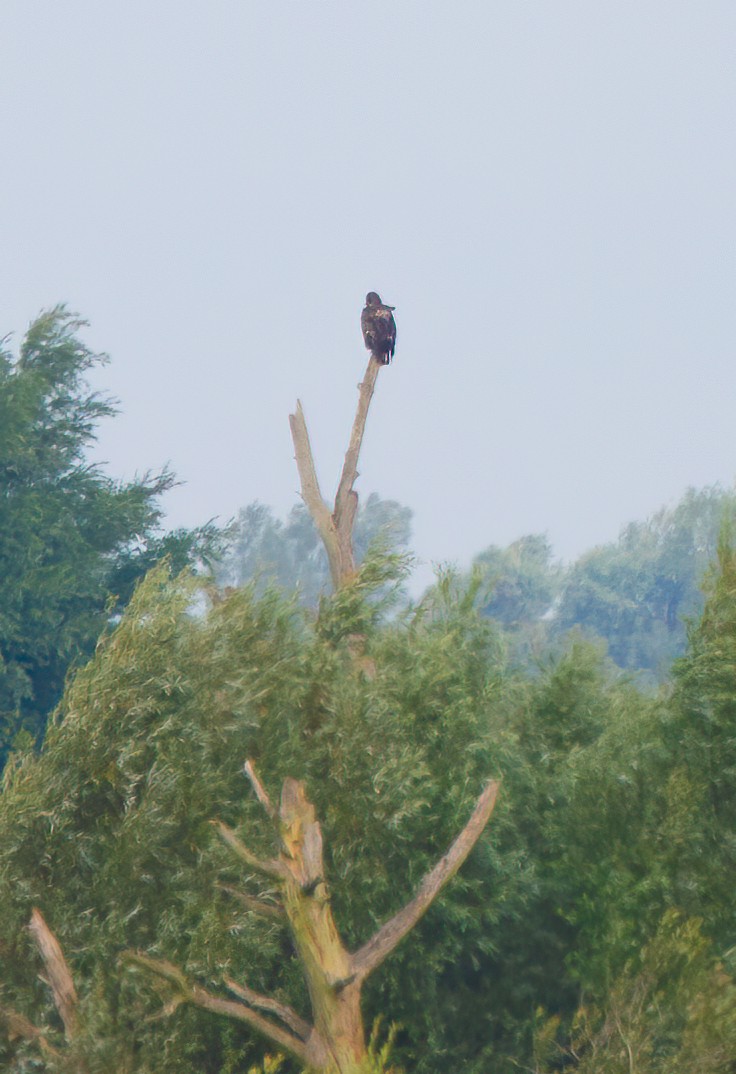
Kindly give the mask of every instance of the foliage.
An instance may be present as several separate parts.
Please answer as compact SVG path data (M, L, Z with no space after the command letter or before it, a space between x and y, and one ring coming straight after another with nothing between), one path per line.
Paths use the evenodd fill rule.
M551 609L559 588L561 569L552 559L552 547L544 535L531 535L519 539L504 549L491 545L474 560L486 575L486 594L482 604L482 613L509 627L538 620Z
M584 1074L606 1074L635 1069L647 1074L670 1072L731 1071L736 1050L736 985L719 958L733 969L734 872L736 679L736 556L725 527L706 587L706 603L700 622L691 626L689 652L675 666L673 694L624 710L590 746L570 754L569 811L580 823L575 839L562 846L558 840L572 827L564 819L558 833L549 830L555 874L578 874L583 882L564 914L577 933L574 948L566 959L570 973L583 987L588 998L574 1017L564 1052ZM558 1054L552 1069L559 1067L560 1007L537 1033L538 1051Z
M275 518L271 508L256 502L242 509L229 532L228 546L216 567L216 575L220 585L239 586L257 578L262 586L270 582L278 584L285 592L298 591L300 600L307 605L315 607L320 596L329 590L330 584L327 557L316 529L304 504L292 509L285 523ZM354 547L357 563L363 561L371 545L378 539L384 548L400 550L406 548L410 539L411 511L392 500L383 500L373 492L359 508L354 527Z
M577 626L589 634L606 640L611 658L622 668L648 671L653 678L660 680L668 673L672 659L684 651L686 640L685 618L698 614L702 608L701 577L715 553L722 518L733 516L736 501L734 495L716 487L688 491L674 509L662 509L648 520L626 526L618 541L596 548L576 561L567 575L553 624L558 632Z
M7 351L0 352L0 761L21 727L33 737L42 733L48 713L59 700L68 666L90 655L109 614L128 600L136 580L166 551L181 565L204 553L214 534L209 526L193 533L159 534L160 497L174 482L168 470L125 483L112 480L86 460L98 423L116 412L111 400L90 390L85 376L106 358L89 350L78 335L85 323L59 306L39 316L29 328L15 363Z
M400 1025L393 1050L396 1064L427 1074L455 1065L472 1074L533 1059L534 1010L545 1008L556 1026L571 1026L584 988L591 1036L599 1033L614 979L626 983L682 885L710 882L694 863L683 873L682 845L705 838L667 738L676 709L613 679L600 650L579 639L532 677L505 671L500 637L476 610L480 578L468 587L446 572L417 608L387 618L388 583L401 584L402 559L370 555L353 582L322 602L317 617L271 589L249 585L223 596L213 590L208 610L192 614L199 583L159 568L141 585L117 628L101 641L94 659L70 684L41 756L14 759L0 803L0 896L7 911L0 928L8 1000L35 1021L53 1018L23 929L32 905L39 905L64 944L82 986L87 1035L78 1045L87 1065L135 1071L239 1071L264 1060L264 1043L240 1028L184 1008L163 1021L153 1018L171 992L116 963L120 951L132 945L173 960L215 991L226 973L307 1013L299 967L278 923L259 918L231 893L241 887L268 899L268 889L242 874L213 836L209 820L220 817L260 856L270 854L270 834L238 768L250 756L272 794L287 774L305 778L323 824L335 916L352 950L409 897L423 874L460 829L483 777L502 775L502 797L488 832L442 898L366 989L368 1018L384 1013ZM18 1070L23 1049L15 1045L4 1057L9 1070Z
M241 1068L262 1053L262 1044L237 1026L224 1026L200 1012L182 1011L166 1023L145 1021L161 1003L156 987L115 964L120 950L134 945L180 962L189 972L216 987L224 971L303 1009L306 999L294 958L278 925L257 919L224 890L245 880L213 836L209 821L217 816L237 829L256 852L268 854L267 829L238 769L246 756L254 757L264 784L273 791L287 774L305 778L324 827L335 916L352 947L410 896L418 880L460 829L484 778L504 767L505 736L494 710L504 704L494 633L470 611L446 603L441 592L410 617L386 623L356 594L325 602L316 622L270 589L258 597L251 586L216 599L206 615L191 615L194 582L171 579L162 567L140 587L117 628L100 643L95 658L71 683L40 758L17 759L8 770L0 807L0 896L6 909L0 931L11 968L5 983L16 1007L38 1014L44 999L22 928L33 905L39 905L64 945L94 1013L95 1039L131 1040L123 1028L136 1024L135 1070L216 1071ZM369 989L368 1017L386 1010L405 1027L396 1050L426 1066L456 1004L449 984L461 956L489 945L484 935L497 912L484 895L490 868L500 889L516 883L516 865L502 863L490 839L478 852L479 859L427 917L417 938L397 951L391 971ZM371 678L356 664L350 644L358 630L377 672ZM369 558L363 570L382 585L386 575Z
M715 553L721 521L734 515L736 500L733 493L714 487L700 490L689 489L675 508L664 508L645 521L626 525L618 540L592 549L566 568L553 561L551 546L544 535L526 535L503 549L492 545L477 557L474 565L485 573L486 586L479 600L483 613L503 626L513 660L530 669L547 654L564 649L569 631L580 630L588 639L605 641L609 657L619 668L638 673L642 684L652 686L667 679L673 659L685 653L687 620L702 611L701 579Z
M732 1074L736 1052L736 982L715 959L696 919L682 919L673 911L664 916L653 938L643 948L637 958L631 960L610 987L603 1006L595 1003L581 1005L572 1021L569 1044L557 1045L558 1019L544 1020L537 1035L536 1072L560 1070L559 1056L571 1061L578 1074L665 1074Z
M678 827L669 834L669 842L678 848L674 878L680 903L691 913L705 915L709 933L725 946L733 943L734 895L731 880L736 870L736 551L732 545L730 527L724 527L719 544L717 562L710 571L706 584L706 605L700 621L691 627L689 652L674 667L674 699L664 728L665 740L673 760L670 789L677 805Z
M494 1013L507 1024L498 1046L508 1063L529 1055L532 1042L530 1013L540 1006L562 1018L574 1011L581 983L597 987L611 962L632 950L630 937L618 935L617 901L629 887L629 874L611 867L614 859L632 841L632 818L638 825L636 796L625 779L641 758L637 745L646 738L652 704L626 684L612 679L601 650L579 639L560 657L550 661L532 678L527 677L512 718L517 746L506 786L513 822L509 835L525 868L522 896L512 910L520 919L508 923L498 938L496 958L485 970L491 976Z
M544 653L549 653L551 648L549 622L564 576L563 566L553 561L551 545L545 535L528 535L503 548L491 545L474 559L473 569L483 581L479 589L478 603L482 614L496 621L504 630L510 658L515 664L528 668Z
M182 965L190 976L223 995L226 975L306 1012L307 999L297 960L278 921L258 916L238 898L238 890L269 900L269 887L239 868L213 836L211 819L224 820L257 855L270 856L271 834L240 770L248 756L273 795L286 775L304 779L325 831L328 876L336 919L352 950L404 902L462 825L484 778L502 776L502 794L489 830L438 903L366 987L367 1017L396 1019L391 1057L375 1037L370 1062L376 1074L391 1062L421 1074L460 1069L469 1074L525 1067L539 1072L575 1064L583 1074L617 1074L634 1064L644 1074L727 1072L734 1039L734 985L727 968L732 944L736 750L736 556L724 534L701 621L691 627L689 652L676 666L672 693L647 697L613 671L602 646L574 632L531 661L506 660L531 622L546 631L560 578L543 537L489 552L467 580L445 571L416 608L395 601L406 572L406 557L371 549L351 582L310 609L281 588L298 561L293 544L277 586L262 575L224 593L160 564L137 588L117 626L103 635L90 662L70 681L39 756L18 750L7 767L0 805L0 950L5 1002L61 1040L59 1026L24 925L37 904L61 940L80 987L84 1032L65 1059L76 1069L153 1074L294 1071L248 1030L183 1006L162 1017L172 997L168 987L119 964L120 951L134 946ZM251 550L291 547L267 510L253 508ZM2 1068L20 1074L39 1061L31 1047L15 1039L0 1050Z

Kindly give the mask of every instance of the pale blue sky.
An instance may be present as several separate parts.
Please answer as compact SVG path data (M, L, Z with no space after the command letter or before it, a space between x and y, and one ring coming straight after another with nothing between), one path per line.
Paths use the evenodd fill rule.
M121 399L122 414L104 429L98 453L120 477L169 462L185 484L168 497L171 524L195 524L259 499L285 513L298 497L287 416L297 397L304 402L324 492L334 492L366 357L358 327L364 294L373 288L396 307L399 336L395 364L380 375L361 466L360 491L399 499L415 511L415 549L424 560L467 560L486 546L544 530L564 558L616 535L621 525L679 497L688 484L732 483L736 469L735 253L736 209L736 6L732 0L505 0L501 2L330 2L4 0L0 8L0 252L0 332L20 333L40 308L64 300L93 322L87 339L113 357L98 383Z

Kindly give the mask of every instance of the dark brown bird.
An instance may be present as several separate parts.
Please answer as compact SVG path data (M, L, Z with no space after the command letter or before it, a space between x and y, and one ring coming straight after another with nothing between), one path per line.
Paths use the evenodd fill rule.
M396 326L393 314L395 307L384 304L377 292L369 292L366 297L366 305L362 312L361 319L361 326L365 345L375 359L383 365L389 364L394 355L396 340Z

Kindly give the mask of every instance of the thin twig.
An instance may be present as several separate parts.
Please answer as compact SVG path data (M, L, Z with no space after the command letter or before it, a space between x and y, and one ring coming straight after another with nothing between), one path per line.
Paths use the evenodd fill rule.
M277 903L264 900L250 895L230 885L218 884L218 889L240 902L245 909L285 923L285 913L282 906Z
M229 1000L217 996L193 982L189 981L181 969L168 961L155 959L140 951L127 951L123 957L127 962L162 978L178 988L185 1001L203 1009L244 1022L261 1032L280 1047L289 1052L303 1063L309 1065L313 1057L313 1050L302 1040L293 1033L274 1023L242 1003Z
M211 821L221 839L226 843L243 862L259 872L277 880L282 880L287 873L286 867L277 859L262 860L252 853L238 838L234 831L222 822L218 821Z
M274 820L277 814L267 792L260 781L255 771L252 761L249 758L244 765L244 773L249 780L260 803L270 818Z

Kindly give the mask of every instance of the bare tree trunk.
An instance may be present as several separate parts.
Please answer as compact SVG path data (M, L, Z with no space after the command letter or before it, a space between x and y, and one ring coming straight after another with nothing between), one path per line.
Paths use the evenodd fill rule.
M257 993L240 983L225 978L224 983L239 1002L220 997L189 981L180 968L139 952L127 952L127 960L171 982L176 988L180 998L208 1010L244 1021L314 1070L330 1074L359 1074L367 1052L361 1009L361 989L366 978L382 963L420 919L449 880L458 871L479 838L494 809L499 784L490 781L477 800L470 819L446 853L422 881L415 896L354 954L344 946L334 919L324 870L322 832L302 782L285 779L277 811L249 761L244 767L257 796L278 831L280 851L277 857L267 860L258 859L226 824L215 823L220 837L245 864L275 881L280 893L280 903L291 932L309 992L312 1020L308 1022L286 1005Z
M358 475L357 466L370 404L381 364L371 357L359 389L359 400L334 506L332 513L322 497L317 477L303 409L299 400L294 414L289 415L290 425L301 486L301 494L323 542L327 554L333 586L337 589L354 574L356 568L353 547L353 528L358 505L358 496L353 487Z

